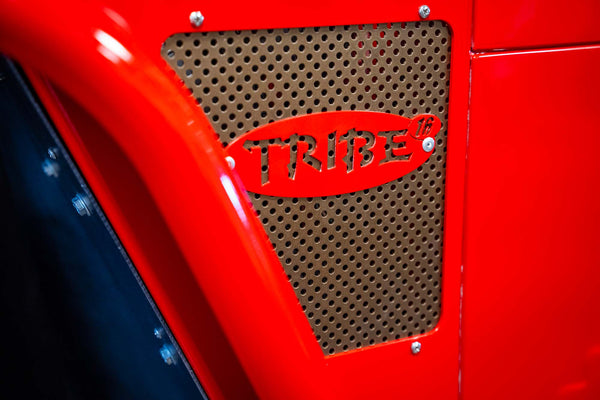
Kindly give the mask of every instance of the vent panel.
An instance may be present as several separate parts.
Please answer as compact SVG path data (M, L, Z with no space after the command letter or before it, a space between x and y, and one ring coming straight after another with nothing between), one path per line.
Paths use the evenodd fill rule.
M363 110L385 112L411 117L423 113L435 114L442 120L442 131L438 133L436 147L429 159L415 171L395 181L359 192L319 198L284 198L250 193L250 197L325 354L331 354L428 332L437 324L440 316L441 277L448 100L450 43L449 29L442 21L248 31L211 32L176 34L164 43L162 55L184 82L210 120L224 146L246 132L264 124L293 116L338 110Z

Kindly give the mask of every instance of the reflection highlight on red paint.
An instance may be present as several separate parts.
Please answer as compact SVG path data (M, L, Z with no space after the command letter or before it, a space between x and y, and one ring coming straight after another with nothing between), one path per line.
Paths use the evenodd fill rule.
M112 62L116 64L122 61L126 63L130 63L133 58L132 54L118 41L113 37L105 32L101 30L96 30L94 36L99 43L98 50L103 56Z

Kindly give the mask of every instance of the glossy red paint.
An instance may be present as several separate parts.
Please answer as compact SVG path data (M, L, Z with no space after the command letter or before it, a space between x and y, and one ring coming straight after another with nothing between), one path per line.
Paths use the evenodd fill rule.
M441 127L440 119L434 115L420 115L411 119L387 113L354 111L339 111L293 117L259 127L238 138L226 148L226 153L235 160L236 169L247 189L252 192L283 197L306 197L336 195L371 188L391 181L405 175L418 167L429 158L433 151L425 151L422 140L435 137Z
M597 154L600 143L598 128L600 77L597 68L600 62L600 46L556 50L478 55L473 58L471 116L465 222L464 289L462 340L463 352L462 390L464 400L494 399L600 399L600 320L598 316L598 293L600 286L600 241L597 231L600 224L600 166ZM521 138L519 145L508 139L516 135Z
M424 346L418 357L410 353L411 338L327 357L323 355L283 271L245 195L237 176L231 173L208 121L198 110L158 53L163 40L171 34L190 30L188 15L200 5L191 1L74 2L49 3L37 0L25 2L0 1L0 48L44 75L97 118L135 172L148 197L139 197L140 208L123 206L119 200L128 189L88 178L154 297L188 356L196 373L217 399L227 391L218 384L224 380L222 371L208 371L211 358L192 316L206 311L193 302L185 307L179 306L176 282L191 281L185 290L200 291L207 301L234 352L259 397L266 399L375 398L456 398L458 394L458 335L465 138L468 93L471 10L469 1L430 1L431 19L447 20L453 32L452 43L448 155L447 162L442 313L437 329L418 338ZM349 24L417 20L420 2L385 0L372 8L357 0L285 2L265 0L257 2L206 3L199 6L206 18L201 30L249 29ZM176 268L168 282L162 280L170 266L155 259L141 245L135 249L136 231L128 221L140 220L152 206L170 233L160 230L148 243L169 237L189 269ZM103 175L102 164L90 158L89 165Z
M552 47L556 46L600 42L600 30L598 26L598 18L600 14L600 2L596 0L576 0L572 1L556 0L528 0L496 1L474 0L474 18L473 47L477 50L499 50Z

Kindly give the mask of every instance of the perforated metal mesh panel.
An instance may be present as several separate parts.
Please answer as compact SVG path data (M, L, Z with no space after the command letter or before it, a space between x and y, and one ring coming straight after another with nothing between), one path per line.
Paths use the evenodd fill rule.
M337 110L367 110L393 113L410 117L422 113L433 113L440 117L443 125L433 153L425 163L412 173L395 181L359 192L319 198L287 198L250 194L254 207L269 236L325 355L427 332L435 326L440 316L440 293L449 74L450 32L442 21L425 22L267 30L176 34L167 40L162 50L163 56L185 83L211 121L224 146L240 135L261 125L292 116Z

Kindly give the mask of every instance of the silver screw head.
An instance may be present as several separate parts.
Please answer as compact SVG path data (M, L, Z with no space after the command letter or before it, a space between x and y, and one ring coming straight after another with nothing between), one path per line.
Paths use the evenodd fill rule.
M159 351L161 356L163 360L167 365L171 365L176 364L177 360L177 354L173 345L169 344L166 344L161 347Z
M190 13L189 19L192 26L197 28L201 26L204 20L204 17L200 11L194 11Z
M411 344L411 351L413 355L420 353L421 349L422 346L420 342L416 341Z
M434 149L435 145L435 141L433 138L429 137L423 140L422 146L424 151L426 152L430 152Z
M51 159L56 160L58 157L59 152L58 148L54 147L52 147L47 150L48 157L49 156Z
M421 6L420 6L418 11L419 15L422 19L427 19L425 18L429 17L431 11L428 5L423 5Z
M153 332L155 337L158 339L162 339L164 334L164 329L161 327L157 327L159 328L155 328Z
M49 177L53 177L58 178L60 170L59 164L56 162L49 159L45 159L42 165L43 172Z
M230 168L230 169L234 169L236 164L234 159L230 156L227 156L226 159L227 162Z
M92 211L91 207L88 197L82 194L78 193L72 198L72 203L75 209L80 216L92 216Z

